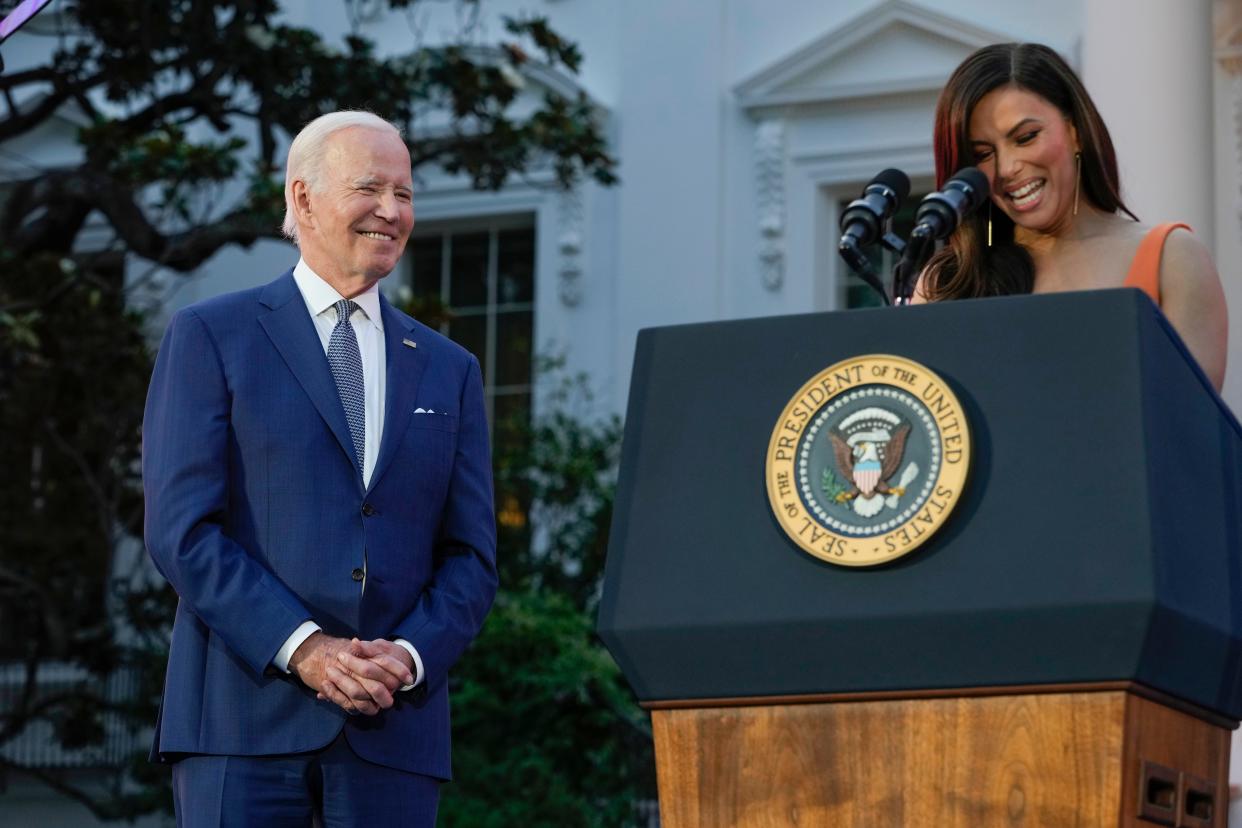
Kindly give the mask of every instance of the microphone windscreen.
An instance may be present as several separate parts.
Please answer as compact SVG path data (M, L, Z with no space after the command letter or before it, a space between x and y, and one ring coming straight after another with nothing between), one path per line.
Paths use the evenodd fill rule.
M960 182L968 186L972 191L969 203L968 211L980 206L989 196L990 188L986 175L976 167L971 166L961 169L953 176L953 180Z
M872 183L884 185L894 191L899 206L908 197L911 187L910 178L902 171L895 168L890 168L884 170L875 176Z

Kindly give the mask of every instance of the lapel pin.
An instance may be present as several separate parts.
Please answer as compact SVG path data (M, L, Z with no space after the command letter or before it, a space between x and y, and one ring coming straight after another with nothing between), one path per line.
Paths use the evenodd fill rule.
M402 344L411 348L417 348L417 343L407 338L402 340Z

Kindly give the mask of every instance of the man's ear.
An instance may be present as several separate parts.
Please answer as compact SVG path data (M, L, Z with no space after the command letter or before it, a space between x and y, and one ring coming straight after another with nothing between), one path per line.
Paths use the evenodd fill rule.
M314 217L311 202L311 191L306 182L297 178L292 184L293 207L298 226L314 226Z

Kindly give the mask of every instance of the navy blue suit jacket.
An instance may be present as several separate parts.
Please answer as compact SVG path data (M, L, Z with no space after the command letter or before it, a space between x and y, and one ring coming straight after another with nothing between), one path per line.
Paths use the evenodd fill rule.
M152 376L142 432L147 549L179 597L154 754L167 759L183 753L259 755L312 751L331 743L343 728L355 752L374 763L443 778L450 777L447 672L479 630L496 591L495 534L489 447L479 364L467 351L381 301L387 366L385 419L378 457L369 488L363 486L341 402L313 322L290 271L271 284L199 303L176 313L167 329ZM290 634L308 618L336 637L405 638L417 648L425 669L424 683L378 715L352 717L270 664ZM367 572L365 593L351 574L365 559Z

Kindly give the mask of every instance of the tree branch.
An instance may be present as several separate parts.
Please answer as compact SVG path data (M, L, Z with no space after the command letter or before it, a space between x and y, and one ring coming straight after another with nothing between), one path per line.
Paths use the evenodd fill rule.
M53 66L41 66L32 69L0 75L0 90L7 91L25 84L39 82L55 83L62 77Z
M7 117L0 124L0 142L8 141L38 126L50 117L67 101L71 99L73 95L72 91L61 89L48 95L33 108L24 112L12 109Z
M215 87L228 68L221 60L205 75L190 74L195 79L189 87L179 92L156 97L146 108L117 121L127 131L142 132L181 109L192 109L196 116L208 120L218 132L228 132L230 128L223 115L222 101L213 100Z
M64 252L67 238L54 232L73 219L83 219L93 209L99 209L105 215L130 252L172 269L185 272L195 268L225 245L232 244L248 247L261 238L281 238L276 222L242 206L210 223L166 235L147 217L132 187L84 165L70 171L54 172L32 181L21 212L29 214L42 207L47 211L43 218L14 230L9 246L20 255L46 250ZM9 228L18 223L20 216L9 215L5 218Z
M67 101L86 96L89 91L107 80L106 73L101 72L82 80L71 80L63 73L57 71L55 67L42 67L19 75L39 72L47 74L47 79L53 84L53 90L32 109L22 113L11 106L8 117L0 121L0 143L19 136L41 124L54 114ZM0 88L6 92L14 86L8 82L15 76L0 76Z

